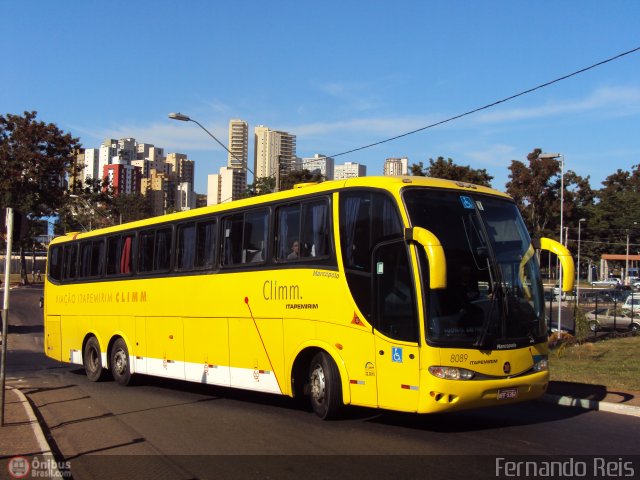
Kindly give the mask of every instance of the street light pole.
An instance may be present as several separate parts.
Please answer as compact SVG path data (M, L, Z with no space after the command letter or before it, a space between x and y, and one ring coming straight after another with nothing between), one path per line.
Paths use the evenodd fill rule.
M577 263L576 286L576 307L580 306L579 305L580 281L580 264L581 230L581 223L587 219L582 217L578 222L578 240L577 259Z
M629 277L628 273L629 267L629 228L627 228L626 231L626 252L625 271L624 284L628 284L629 282ZM633 222L633 225L637 225L637 222Z
M557 153L541 153L537 158L544 159L560 159L561 175L560 204L560 219L559 240L562 245L563 243L563 228L564 192L564 155ZM562 315L561 311L562 299L562 264L559 262L559 290L560 292L558 304L558 336L561 337L561 327Z

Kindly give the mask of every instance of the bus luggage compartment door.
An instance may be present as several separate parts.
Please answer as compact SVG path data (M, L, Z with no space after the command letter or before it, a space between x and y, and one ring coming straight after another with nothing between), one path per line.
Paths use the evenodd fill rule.
M60 331L61 327L60 316L50 315L46 317L45 324L45 354L55 360L62 361L61 340L61 335Z

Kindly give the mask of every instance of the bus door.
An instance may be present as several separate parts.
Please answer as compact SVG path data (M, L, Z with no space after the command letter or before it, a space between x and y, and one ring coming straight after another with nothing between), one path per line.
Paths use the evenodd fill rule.
M398 239L378 244L374 249L372 271L373 315L376 352L376 375L379 407L408 411L417 411L419 399L419 327L415 296L407 247L403 239Z

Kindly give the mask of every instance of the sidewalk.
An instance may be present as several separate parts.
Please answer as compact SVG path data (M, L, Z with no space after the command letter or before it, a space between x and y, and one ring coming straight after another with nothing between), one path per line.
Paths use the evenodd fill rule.
M547 393L541 400L548 403L552 403L565 406L573 406L586 409L597 410L640 417L640 392L628 391L620 391L610 390L601 385L594 385L566 382L555 382L551 381Z
M51 454L49 447L36 418L34 412L23 393L19 390L10 387L5 390L5 399L4 426L0 428L0 458L16 455L32 456L38 454Z
M50 448L31 406L25 396L20 390L8 387L5 392L4 426L0 427L0 471L9 473L16 478L21 478L29 472L33 466L37 466L38 473L43 474L41 478L62 478L61 473L58 469ZM33 459L37 459L37 464Z

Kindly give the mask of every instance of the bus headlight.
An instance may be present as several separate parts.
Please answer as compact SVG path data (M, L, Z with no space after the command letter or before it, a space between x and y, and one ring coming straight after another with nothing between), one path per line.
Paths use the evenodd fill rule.
M474 372L466 369L456 367L434 366L429 366L429 372L438 378L452 380L469 380L473 378L475 374Z
M540 355L542 356L534 356L534 364L532 368L535 372L545 371L548 370L548 358L545 354L544 356Z

